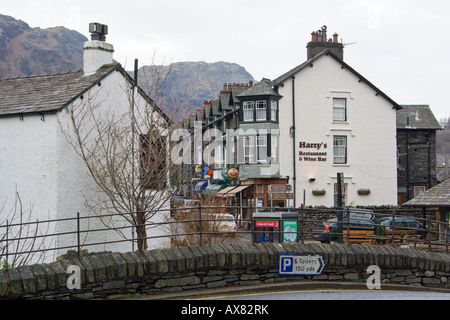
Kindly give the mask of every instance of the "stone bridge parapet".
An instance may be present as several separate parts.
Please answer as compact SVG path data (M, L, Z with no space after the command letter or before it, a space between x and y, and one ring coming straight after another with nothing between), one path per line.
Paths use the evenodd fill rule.
M298 243L290 244L260 243L258 244L217 244L123 253L112 253L108 252L85 254L78 258L77 254L68 254L55 262L47 264L39 264L0 271L0 299L86 299L103 298L118 294L155 294L220 287L258 285L287 281L297 281L308 280L365 282L370 275L366 269L373 264L381 269L381 283L388 283L450 289L450 254L393 247L388 245L342 244ZM280 254L322 255L326 265L321 275L313 276L283 276L278 273L278 260ZM80 277L79 288L69 289L68 280L72 276L69 267L74 265L79 267Z

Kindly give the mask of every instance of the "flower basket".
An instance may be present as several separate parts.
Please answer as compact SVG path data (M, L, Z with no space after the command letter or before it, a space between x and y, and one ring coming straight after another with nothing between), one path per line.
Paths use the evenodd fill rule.
M326 193L327 192L323 189L319 190L313 190L312 193L314 196L324 196Z
M370 189L358 189L357 192L359 195L369 195L371 193Z

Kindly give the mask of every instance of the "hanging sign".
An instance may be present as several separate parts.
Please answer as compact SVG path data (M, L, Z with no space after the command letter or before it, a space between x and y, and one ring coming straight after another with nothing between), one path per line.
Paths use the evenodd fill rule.
M239 170L235 168L232 168L228 170L228 175L229 177L234 179L238 177L239 175Z

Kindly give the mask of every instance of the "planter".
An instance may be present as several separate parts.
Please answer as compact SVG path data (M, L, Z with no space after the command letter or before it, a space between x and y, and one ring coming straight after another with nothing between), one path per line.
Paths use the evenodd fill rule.
M369 195L371 193L370 189L358 189L357 192L359 195Z
M314 196L323 196L327 193L326 192L323 188L322 190L313 190L312 193Z

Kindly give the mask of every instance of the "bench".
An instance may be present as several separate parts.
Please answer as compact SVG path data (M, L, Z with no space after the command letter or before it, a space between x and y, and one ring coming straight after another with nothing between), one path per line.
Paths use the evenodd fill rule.
M344 243L371 243L371 239L374 234L374 231L368 230L349 230L348 233L346 229L343 232L343 239Z
M417 234L417 230L393 230L395 231L390 230L386 230L386 236L394 239L394 242L398 243L402 241L403 240L411 239L412 240L421 238L421 235Z
M370 243L372 244L383 243L397 243L418 240L421 238L421 235L417 234L417 230L386 230L386 236L375 236L371 239Z

